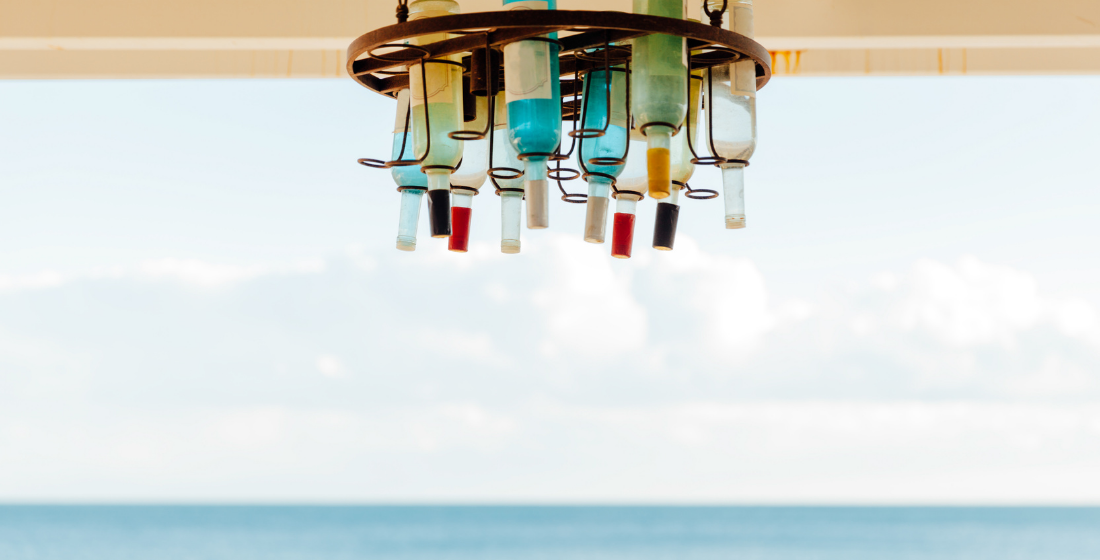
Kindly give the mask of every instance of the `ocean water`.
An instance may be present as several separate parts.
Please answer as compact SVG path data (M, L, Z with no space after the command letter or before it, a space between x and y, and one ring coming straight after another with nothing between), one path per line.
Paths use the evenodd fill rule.
M0 506L0 560L211 560L400 559L495 560L724 559L751 560L1053 560L1100 559L1100 508L810 507L464 507L390 506L366 507L198 506Z

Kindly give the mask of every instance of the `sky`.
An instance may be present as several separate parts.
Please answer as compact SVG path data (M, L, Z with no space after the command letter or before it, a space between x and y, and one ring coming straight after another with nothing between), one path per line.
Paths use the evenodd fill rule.
M724 230L721 200L684 202L675 251L650 250L654 203L641 202L634 259L610 259L608 246L582 242L584 207L553 201L550 230L524 231L521 255L499 254L499 201L490 191L475 198L471 252L448 253L445 241L428 238L425 211L416 253L394 250L399 198L386 172L358 167L355 158L387 156L394 104L348 80L226 81L0 81L0 502L1100 504L1100 220L1100 77L1067 77L776 78L759 94L759 147L747 172L747 230ZM692 186L718 188L717 171L700 168Z

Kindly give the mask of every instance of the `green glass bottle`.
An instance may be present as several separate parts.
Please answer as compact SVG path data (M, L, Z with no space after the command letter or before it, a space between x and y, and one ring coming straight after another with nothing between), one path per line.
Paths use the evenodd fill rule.
M671 183L669 174L671 137L676 133L686 115L688 100L686 39L661 33L633 39L632 70L632 113L637 126L647 137L647 152L648 191L651 198L660 199L669 196ZM634 13L682 19L685 11L685 0L633 0Z

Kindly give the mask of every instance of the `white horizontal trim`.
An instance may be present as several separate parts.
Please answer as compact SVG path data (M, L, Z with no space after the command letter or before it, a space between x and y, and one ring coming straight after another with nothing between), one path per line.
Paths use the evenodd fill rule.
M354 38L350 37L0 37L0 50L148 51L273 50L345 50ZM893 49L928 49L951 48L989 49L1041 48L1100 48L1100 34L1083 35L1005 35L871 36L759 37L758 41L772 51L796 50Z
M864 49L928 49L951 48L984 49L1050 48L1100 48L1100 33L1087 35L972 35L886 36L831 36L809 37L758 37L757 41L769 49L775 51L820 49L825 50Z
M0 37L0 50L27 50L126 51L132 50L149 51L292 50L346 50L355 37Z

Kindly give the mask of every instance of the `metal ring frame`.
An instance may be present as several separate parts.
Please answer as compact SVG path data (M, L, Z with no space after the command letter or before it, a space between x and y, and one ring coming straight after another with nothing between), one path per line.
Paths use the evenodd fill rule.
M718 12L703 8L712 25L671 18L615 12L553 10L489 12L435 17L406 22L399 2L397 23L360 36L348 48L348 73L370 90L391 96L409 85L409 66L420 65L424 99L427 101L426 63L463 64L440 58L485 47L488 68L492 68L492 51L524 39L557 44L561 76L573 75L570 89L568 105L572 125L570 150L563 154L560 146L552 153L530 153L518 155L520 161L542 156L558 164L548 171L548 178L557 181L565 202L584 203L588 195L567 193L560 182L596 175L612 178L613 196L644 193L617 189L615 177L588 170L584 161L579 161L581 170L560 167L584 141L605 135L611 120L611 71L629 72L629 47L612 43L655 33L677 35L688 39L688 79L703 79L690 73L695 69L707 69L707 92L712 89L711 67L747 58L755 60L758 90L771 78L770 55L761 45L748 38L720 27L727 5L726 0ZM607 74L607 118L602 128L577 128L578 117L586 112L589 82L585 80L583 93L577 91L577 81L595 70ZM488 174L499 196L502 192L522 192L522 189L500 188L496 180L521 178L523 170L492 166L496 83L488 89L488 121L485 131L454 131L447 135L455 140L480 140L490 136ZM395 161L361 158L357 162L374 169L423 163L431 149L430 116L425 102L425 130L427 139L424 155L414 160L403 159L412 109L411 99L402 147ZM748 165L748 161L728 160L715 154L711 111L707 111L710 155L700 156L691 144L689 119L684 119L693 164L716 165L732 162ZM405 40L440 32L460 36L426 45L407 45ZM612 166L625 164L631 142L628 133L623 158L589 158L590 165ZM717 190L690 188L686 183L674 182L686 189L687 198L706 199L718 197ZM646 127L661 125L680 131L672 123L650 122L638 127L644 136ZM558 31L577 32L561 40L543 36ZM629 78L626 89L627 122L631 124ZM454 173L455 166L425 166L421 169L445 168ZM383 48L402 49L381 54L374 52ZM456 185L453 189L478 191ZM626 68L612 67L624 63Z
M716 198L719 196L718 191L711 189L692 189L688 183L677 181L672 181L673 184L681 186L687 192L683 193L685 197L697 200L704 200Z

